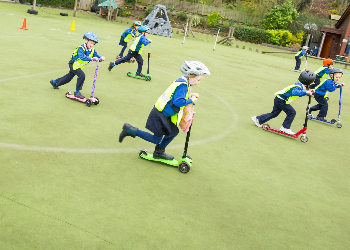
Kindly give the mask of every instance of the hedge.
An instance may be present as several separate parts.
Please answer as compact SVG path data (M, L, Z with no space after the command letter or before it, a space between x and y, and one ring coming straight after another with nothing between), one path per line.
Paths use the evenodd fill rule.
M39 4L46 6L64 7L66 8L73 9L74 7L75 0L36 0L36 3ZM28 2L33 3L33 0L27 0Z
M241 26L239 26L235 28L234 33L234 37L235 37L240 40L243 41L260 44L263 43L269 43L271 35L270 34L268 31L256 28Z

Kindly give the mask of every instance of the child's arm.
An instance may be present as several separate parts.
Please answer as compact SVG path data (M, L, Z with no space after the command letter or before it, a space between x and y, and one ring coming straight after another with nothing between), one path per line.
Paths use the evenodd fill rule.
M85 55L84 50L80 47L79 47L77 55L78 55L78 58L84 61L90 61L93 59L91 58L90 57Z
M326 91L333 92L338 88L339 88L341 84L333 84L333 81L326 81L325 83Z
M105 57L98 55L96 50L95 49L94 54L93 56L94 60L99 60L104 61L105 59Z
M197 100L196 96L192 96L191 99L187 99L185 98L187 93L187 84L184 83L177 87L173 95L172 100L174 106L181 107L186 106L191 103L195 104L196 98Z

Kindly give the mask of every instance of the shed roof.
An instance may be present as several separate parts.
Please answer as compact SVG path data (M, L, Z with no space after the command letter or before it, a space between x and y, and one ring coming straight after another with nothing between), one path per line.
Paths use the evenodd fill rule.
M112 2L111 5L111 7L116 8L118 8L117 4L115 4L114 0L105 0L105 1L99 4L98 6L105 7L109 7L110 5L110 1Z

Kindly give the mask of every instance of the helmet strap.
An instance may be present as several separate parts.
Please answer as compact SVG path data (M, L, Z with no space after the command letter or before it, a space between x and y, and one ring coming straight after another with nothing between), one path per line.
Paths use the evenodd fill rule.
M192 86L197 80L199 76L197 75L192 82L190 79L190 77L188 77L189 85L190 86Z

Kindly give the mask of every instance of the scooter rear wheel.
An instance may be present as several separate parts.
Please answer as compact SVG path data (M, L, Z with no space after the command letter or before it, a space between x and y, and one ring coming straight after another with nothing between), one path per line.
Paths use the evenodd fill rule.
M96 96L95 99L98 101L94 102L94 105L98 105L99 104L99 100Z
M263 124L262 126L263 130L267 131L270 127L269 124L265 123L267 124Z
M333 124L336 123L336 119L332 119L330 122Z
M180 163L179 166L179 171L182 173L186 173L190 171L190 166L186 161L185 163L184 161Z
M147 156L147 150L145 149L141 149L139 154L140 158L142 154L143 154Z

